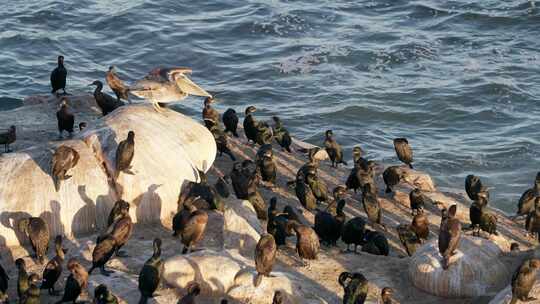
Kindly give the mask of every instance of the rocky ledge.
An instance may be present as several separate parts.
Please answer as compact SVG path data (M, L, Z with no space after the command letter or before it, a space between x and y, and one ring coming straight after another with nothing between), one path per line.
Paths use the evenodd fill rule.
M383 218L390 247L390 256L346 253L344 244L339 242L337 247L323 246L318 258L307 267L302 266L295 252L294 237L289 238L287 245L279 250L272 277L264 280L258 288L253 287L254 263L253 258L254 248L261 234L265 232L266 222L258 220L254 208L248 203L231 196L225 200L225 211L209 211L209 223L204 238L192 254L178 255L182 247L178 239L171 237L171 217L176 210L177 200L184 182L197 180L197 169L208 170L211 183L232 171L232 161L226 156L215 158L216 148L211 134L196 121L170 110L160 113L145 105L127 105L101 119L92 96L72 96L69 102L78 122L86 121L89 127L68 140L57 140L55 113L59 104L55 98L38 96L26 99L24 107L0 113L0 129L14 125L18 126L18 140L12 147L16 152L0 155L0 245L10 249L0 251L1 263L13 279L17 276L13 260L24 257L30 271L41 274L43 266L34 264L28 255L31 250L24 237L15 232L14 221L28 215L43 217L50 227L52 235L63 234L67 236L68 257L76 257L89 267L96 236L102 229L113 202L121 198L132 204L131 215L136 222L134 235L124 248L130 257L112 259L109 265L115 272L110 279L94 273L91 277L88 290L80 300L89 300L95 286L105 282L124 304L138 302L137 276L145 260L152 256L151 243L156 236L163 239L163 256L166 261L164 284L151 303L175 303L190 282L198 281L203 289L199 303L219 303L219 299L226 298L232 303L270 303L274 290L282 290L291 303L340 303L344 292L336 279L342 271L359 271L371 282L368 303L378 303L380 291L385 286L393 287L395 300L402 303L505 303L509 290L506 286L518 264L524 259L535 255L521 223L515 222L497 210L491 210L498 218L499 236L477 238L467 234L452 261L453 268L442 272L437 251L437 240L441 207L458 204L458 216L464 227L468 226L468 201L461 191L439 191L427 173L406 169L406 177L393 194L379 193L379 201L384 210ZM278 200L278 210L288 204L300 211L301 221L308 225L314 223L314 214L303 209L287 182L294 179L297 171L306 161L306 156L295 150L308 144L296 141L291 154L274 146L278 171L277 187L259 189L267 203L274 195ZM413 187L421 189L429 201L425 211L430 222L430 237L412 257L408 257L399 240L395 227L412 222L408 194ZM53 150L60 145L69 145L81 154L81 162L72 172L73 177L62 184L60 191L56 192L50 174L50 162ZM133 166L134 175L122 175L114 181L114 152L119 141L125 138L129 130L136 132L136 151ZM345 182L350 170L346 168L332 169L328 161L322 161L319 173L330 189ZM243 137L230 139L231 148L239 159L254 159L258 148L248 145ZM349 193L345 210L347 218L358 216L365 218L359 194ZM10 281L9 294L11 299L16 299L16 279ZM381 163L377 170L378 189L384 189L381 174L384 167ZM510 242L520 243L521 252L509 252ZM58 300L42 294L42 303ZM67 275L65 270L59 288Z

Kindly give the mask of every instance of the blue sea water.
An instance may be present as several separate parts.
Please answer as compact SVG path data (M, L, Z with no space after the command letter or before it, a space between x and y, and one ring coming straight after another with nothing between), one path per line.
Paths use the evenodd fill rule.
M397 163L392 144L393 137L407 137L414 149L416 168L429 172L440 186L462 189L465 176L471 173L478 174L491 189L492 205L512 213L520 194L531 185L540 166L540 107L538 101L540 94L540 13L532 1L496 0L477 1L395 0L343 1L216 0L212 1L148 0L88 0L82 1L17 0L2 2L0 12L0 110L19 106L26 95L49 93L49 76L59 54L64 54L68 73L68 92L90 91L88 84L97 79L102 79L109 65L116 65L122 78L131 83L157 66L187 66L193 69L193 80L218 96L220 102L216 107L222 111L231 106L241 113L247 105L255 105L262 120L278 114L295 137L320 145L325 130L332 129L349 157L353 145L360 145L371 158L387 163ZM202 99L188 98L178 106L181 112L199 116Z

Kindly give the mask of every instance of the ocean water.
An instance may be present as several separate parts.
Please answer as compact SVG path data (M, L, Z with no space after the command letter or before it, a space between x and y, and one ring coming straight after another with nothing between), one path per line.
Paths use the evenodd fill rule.
M531 185L540 166L540 12L531 1L497 0L475 1L438 1L372 0L368 1L316 0L303 1L247 0L182 1L176 0L90 0L84 1L17 0L3 2L0 10L0 110L19 106L26 95L49 93L49 73L55 67L57 55L62 54L69 72L67 90L73 92L92 91L88 84L97 79L102 79L109 65L116 65L122 78L130 84L157 66L187 66L193 69L192 79L206 89L217 94L220 111L232 106L240 113L248 105L256 105L261 120L278 114L295 137L320 145L325 130L333 129L338 141L345 147L348 159L353 146L360 145L370 158L387 163L398 163L391 143L394 137L407 137L414 149L416 168L429 172L439 186L463 189L465 175L472 173L479 175L490 188L493 206L512 213L520 194ZM202 99L188 98L176 107L184 113L199 116Z

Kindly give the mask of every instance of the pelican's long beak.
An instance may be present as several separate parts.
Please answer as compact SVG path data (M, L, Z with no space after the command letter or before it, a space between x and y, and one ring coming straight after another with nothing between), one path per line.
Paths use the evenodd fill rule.
M212 95L200 87L183 74L179 74L176 79L176 83L179 88L185 93L192 95L198 96L211 97L212 99Z

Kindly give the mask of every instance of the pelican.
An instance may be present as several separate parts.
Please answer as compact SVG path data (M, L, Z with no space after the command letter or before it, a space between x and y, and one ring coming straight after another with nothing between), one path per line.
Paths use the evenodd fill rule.
M189 95L202 96L212 98L212 95L200 87L188 78L185 74L191 74L193 70L183 67L174 67L170 68L155 68L150 73L130 87L129 92L136 96L147 100L151 102L156 110L160 113L161 109L159 103L168 103L182 100Z

